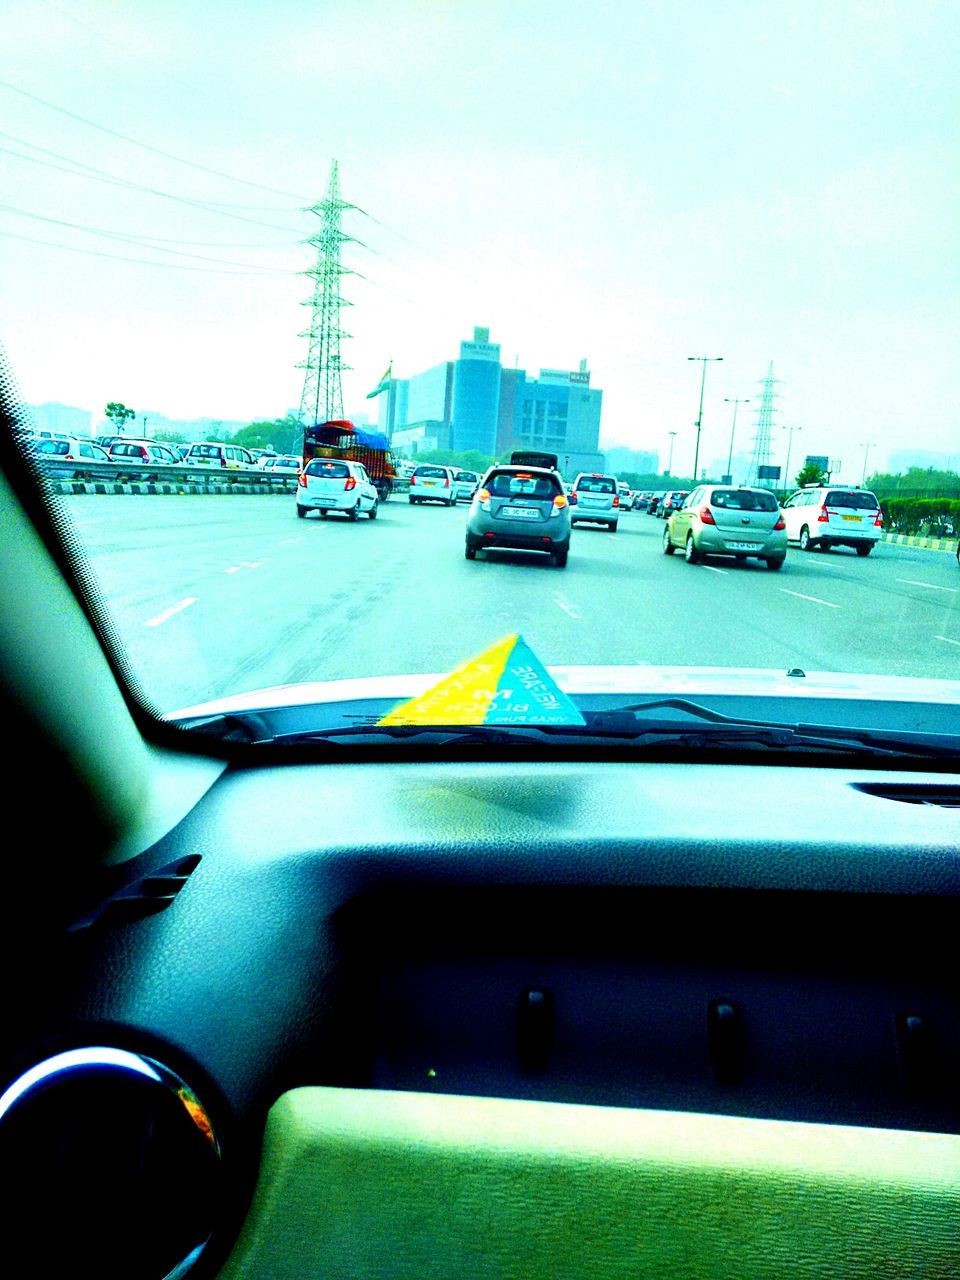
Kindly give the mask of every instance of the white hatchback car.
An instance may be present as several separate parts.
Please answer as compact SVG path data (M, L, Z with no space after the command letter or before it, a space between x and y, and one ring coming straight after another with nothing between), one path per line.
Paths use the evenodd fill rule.
M435 464L423 464L416 467L410 477L409 503L413 505L427 501L441 502L450 507L455 506L457 499L454 487L455 470L451 467Z
M475 472L463 470L456 470L454 480L455 501L471 501L478 487L481 476Z
M581 473L576 476L571 492L575 497L571 512L572 524L588 522L604 524L610 531L617 531L620 508L620 500L617 477L596 473Z
M318 510L323 518L331 511L342 512L355 521L364 512L372 521L377 515L379 496L363 465L357 462L319 457L308 461L299 475L296 498L297 516L303 518L312 510Z
M789 540L799 543L800 549L806 551L818 550L825 551L837 546L847 546L855 549L858 555L867 556L883 535L883 519L879 501L871 491L841 486L820 486L803 489L795 493L781 505Z

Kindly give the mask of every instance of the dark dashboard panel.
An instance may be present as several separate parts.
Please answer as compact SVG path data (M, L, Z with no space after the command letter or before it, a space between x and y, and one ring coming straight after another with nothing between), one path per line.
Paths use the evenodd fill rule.
M4 1026L4 1080L49 1053L89 1044L113 1045L164 1061L202 1097L222 1138L225 1162L249 1191L267 1108L287 1088L311 1083L549 1099L960 1132L960 989L954 943L960 911L957 809L900 802L857 788L896 781L898 775L868 771L707 765L531 762L524 764L306 765L227 771L181 822L109 886L109 902L87 904L75 930L16 958L30 980L10 985ZM950 779L914 772L910 784L936 786Z

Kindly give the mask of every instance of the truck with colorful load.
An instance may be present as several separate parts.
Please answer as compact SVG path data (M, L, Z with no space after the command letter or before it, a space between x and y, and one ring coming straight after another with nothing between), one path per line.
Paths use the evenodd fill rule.
M380 501L386 501L393 490L397 477L396 464L385 435L367 428L357 426L348 420L331 420L305 427L302 453L304 466L313 458L326 457L362 463L378 493Z

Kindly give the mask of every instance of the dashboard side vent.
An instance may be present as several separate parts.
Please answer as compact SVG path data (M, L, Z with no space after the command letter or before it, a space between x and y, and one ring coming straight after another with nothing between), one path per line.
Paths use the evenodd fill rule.
M960 808L960 786L932 784L921 784L853 783L854 788L864 793L899 802L918 805L948 808Z
M94 910L72 924L67 931L77 932L96 927L111 927L140 920L164 910L172 904L201 860L200 855L189 855L150 872L100 902Z

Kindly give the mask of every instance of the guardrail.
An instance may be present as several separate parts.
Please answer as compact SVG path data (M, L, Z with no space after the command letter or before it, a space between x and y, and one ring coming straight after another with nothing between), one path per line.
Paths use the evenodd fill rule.
M250 467L232 469L172 464L116 462L91 462L83 459L68 461L50 456L34 455L34 461L43 475L55 480L81 479L98 482L128 483L132 481L151 481L166 484L178 484L255 485L276 488L287 493L296 486L296 475L271 475L269 469Z

